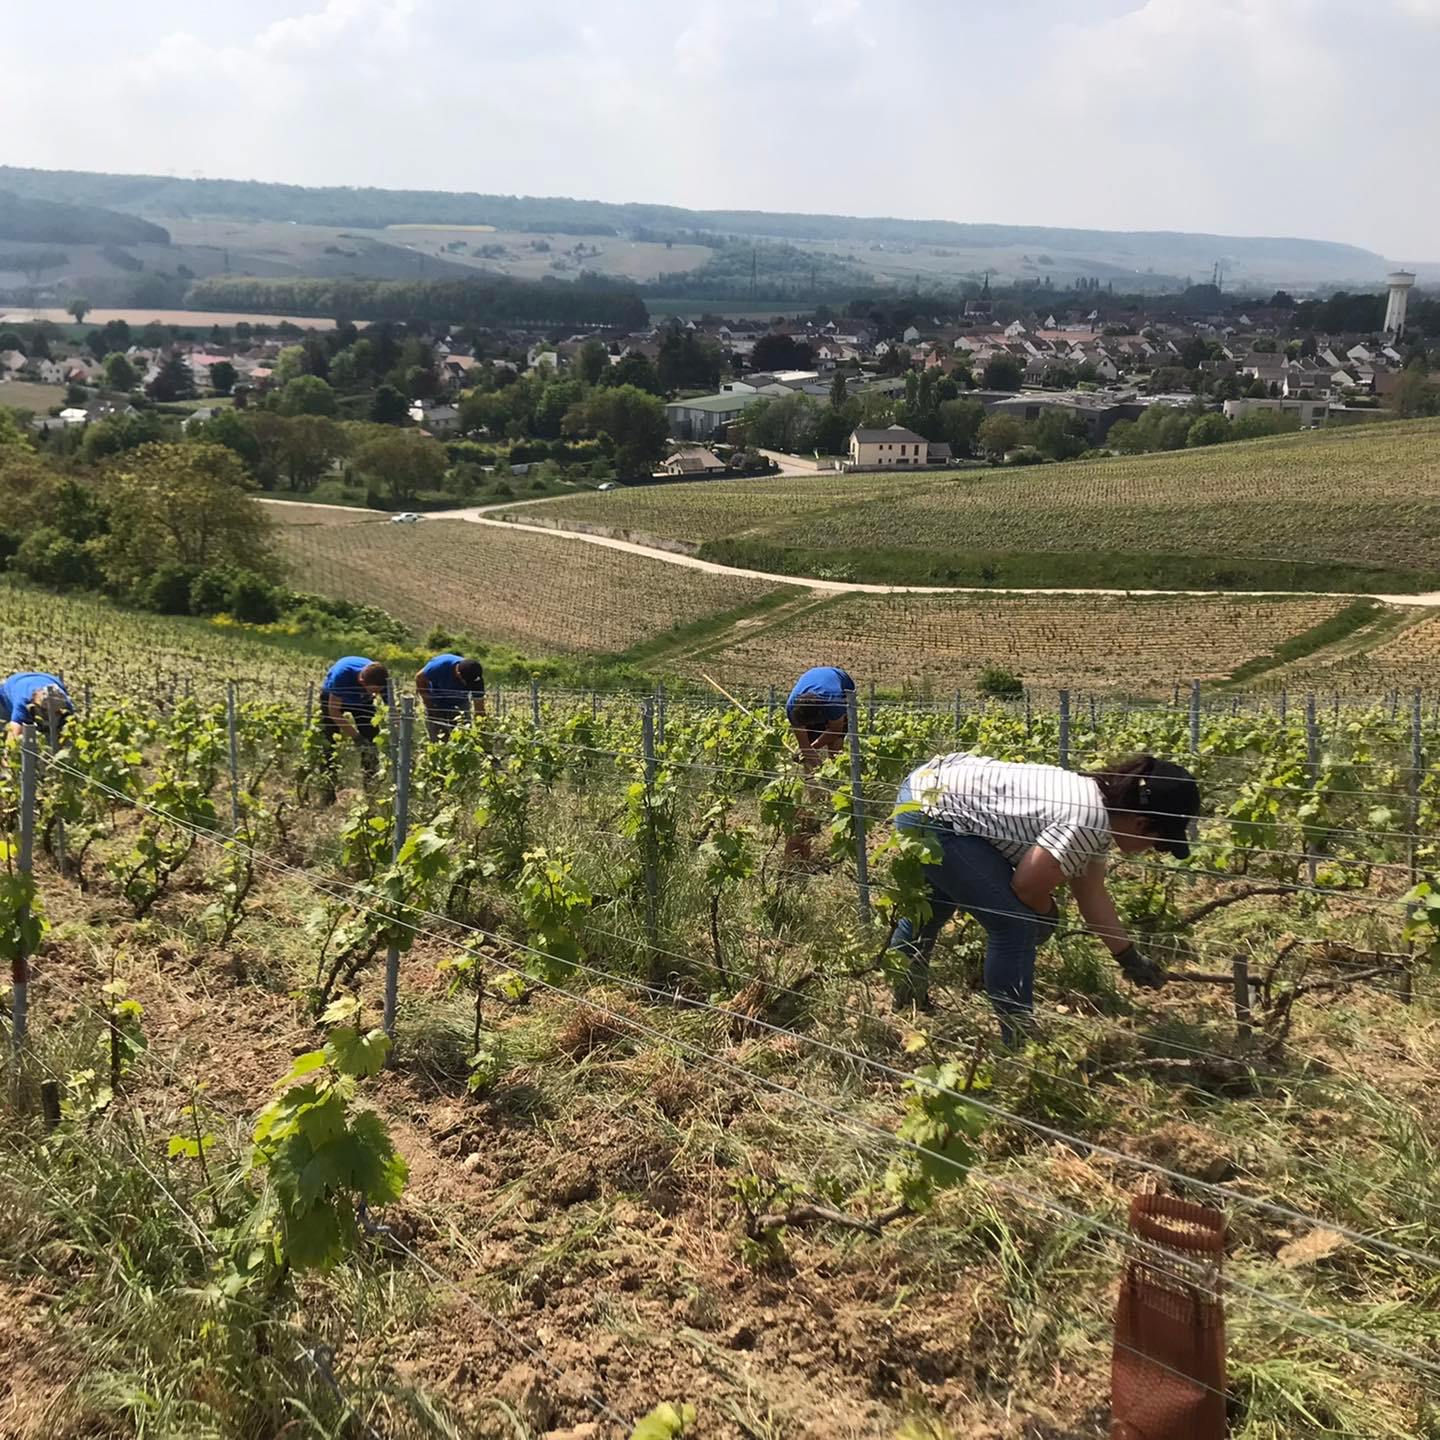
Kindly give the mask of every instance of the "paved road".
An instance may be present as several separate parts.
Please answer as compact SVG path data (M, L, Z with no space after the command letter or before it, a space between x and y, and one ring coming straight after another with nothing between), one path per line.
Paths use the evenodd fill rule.
M457 520L587 543L706 573L753 579L820 592L868 594L1016 594L1126 597L1131 596L1228 596L1257 598L1293 592L1257 590L1251 591L1187 589L1175 590L1075 587L928 586L875 584L795 576L734 567L662 548L606 536L494 518L494 512L517 508L514 500L494 504L428 513L428 518ZM1398 606L1440 609L1440 592L1406 595L1371 592L1305 592L1294 593L1346 600L1367 598ZM263 502L274 505L301 504L306 502L270 499ZM327 507L346 509L374 516L377 512L356 507ZM529 506L544 504L544 500L523 503Z

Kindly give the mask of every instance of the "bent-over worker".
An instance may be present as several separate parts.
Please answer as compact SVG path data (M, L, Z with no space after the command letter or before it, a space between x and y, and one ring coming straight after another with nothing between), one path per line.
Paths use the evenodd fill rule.
M939 846L939 862L925 867L932 913L928 920L900 919L891 942L905 966L895 986L895 1004L928 1008L929 956L941 928L960 910L975 917L987 934L983 982L1010 1044L1032 1015L1036 948L1053 933L1058 917L1056 890L1068 884L1087 928L1105 943L1128 980L1141 987L1160 988L1166 981L1164 970L1141 952L1121 922L1106 886L1106 856L1112 847L1125 855L1155 849L1184 860L1189 854L1188 838L1200 809L1200 790L1193 775L1178 764L1146 754L1125 759L1102 771L1081 774L1049 765L1000 761L973 753L938 755L912 773L901 787L894 819L898 829L925 830Z
M416 689L425 711L429 736L433 740L444 738L471 706L474 714L485 715L485 684L481 662L452 653L442 653L429 660L416 675Z
M0 683L0 709L8 725L8 734L17 737L22 733L24 726L33 724L46 734L52 715L60 727L74 713L74 707L62 681L54 675L42 672L16 672Z
M855 682L843 668L821 665L807 670L797 680L786 702L786 716L791 725L806 771L818 769L827 755L839 753L848 732L848 698L856 689Z
M359 751L363 771L369 777L377 769L375 702L387 693L388 671L384 665L364 657L348 656L340 658L327 672L320 694L320 720L325 749L325 766L328 779L328 799L334 801L338 767L337 744L341 734L355 742Z

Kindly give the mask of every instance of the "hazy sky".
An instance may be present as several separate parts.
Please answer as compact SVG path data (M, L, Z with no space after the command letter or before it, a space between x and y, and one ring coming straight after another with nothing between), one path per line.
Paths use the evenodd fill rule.
M137 0L5 0L7 117L0 158L20 165L654 201L688 205L1084 226L1295 235L1351 241L1398 259L1440 259L1440 191L1428 100L1440 65L1440 0L769 0Z

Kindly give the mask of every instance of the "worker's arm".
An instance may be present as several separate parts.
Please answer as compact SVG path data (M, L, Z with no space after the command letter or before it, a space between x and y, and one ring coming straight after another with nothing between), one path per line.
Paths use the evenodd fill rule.
M808 771L815 771L823 762L823 757L811 738L811 732L792 725L792 731L799 753L803 767Z
M484 690L472 693L472 711L474 715L482 717L486 715L486 695Z
M1054 892L1066 880L1060 864L1049 852L1039 845L1032 845L1016 866L1011 887L1017 898L1030 909L1041 914L1048 914L1054 904Z
M1105 883L1106 871L1104 860L1094 860L1070 883L1078 907L1088 929L1102 940L1113 955L1119 955L1132 945L1131 937L1121 922Z
M23 734L23 726L13 720L9 722L7 727L9 736L13 738L20 738Z
M423 705L428 709L430 703L432 692L431 682L423 669L416 674L415 685L418 694Z
M353 740L358 738L358 730L352 718L347 714L339 697L333 693L326 696L327 713L336 726L347 736Z

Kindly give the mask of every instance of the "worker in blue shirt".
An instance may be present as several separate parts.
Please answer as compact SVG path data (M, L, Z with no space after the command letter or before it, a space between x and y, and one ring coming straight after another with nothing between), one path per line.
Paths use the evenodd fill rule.
M844 669L830 665L810 668L800 676L787 699L786 714L796 741L804 770L812 776L829 756L840 752L848 732L848 698L855 690L855 682ZM787 840L784 851L786 861L809 861L811 838L819 830L819 820L809 807L827 808L830 802L822 787L813 781L806 785L807 809L796 816L796 830Z
M56 676L42 672L19 672L8 676L0 686L0 711L8 725L8 733L18 738L26 725L35 725L47 734L51 716L61 726L75 710L62 681Z
M338 766L336 746L341 735L353 740L359 749L362 768L367 777L375 772L378 762L375 750L376 731L375 701L386 695L389 677L385 665L364 657L348 656L340 659L330 668L322 685L320 721L324 742L328 800L334 801Z
M469 708L477 715L485 714L485 687L483 669L478 661L448 652L433 656L416 675L416 689L425 710L430 740L443 739L461 720Z
M828 755L840 753L848 731L848 697L856 691L855 682L843 668L821 665L807 670L797 680L786 703L786 713L800 750L802 761L807 771L818 769Z

